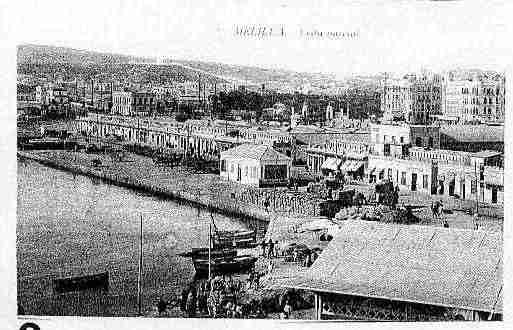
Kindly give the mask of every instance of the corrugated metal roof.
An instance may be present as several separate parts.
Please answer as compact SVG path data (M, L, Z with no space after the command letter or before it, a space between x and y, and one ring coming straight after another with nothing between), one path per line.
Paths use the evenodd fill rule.
M428 226L400 225L361 221L347 221L333 240L306 274L292 280L284 286L323 292L327 292L412 302L473 310L492 311L502 313L502 238L501 233L483 231L463 230Z
M482 158L486 158L496 156L501 155L501 153L496 151L488 150L483 150L485 151L481 151L474 153L473 152L473 156Z
M463 142L504 142L504 127L498 126L476 125L453 125L451 126L442 126L440 129L440 133L444 134L456 140Z
M342 164L343 160L338 158L327 158L323 163L321 166L321 169L326 169L330 170L335 171L339 170L340 165Z
M285 155L275 150L270 146L266 145L247 144L243 144L234 148L221 152L221 156L229 156L239 158L246 158L259 160L278 161L284 160L289 161L292 159Z

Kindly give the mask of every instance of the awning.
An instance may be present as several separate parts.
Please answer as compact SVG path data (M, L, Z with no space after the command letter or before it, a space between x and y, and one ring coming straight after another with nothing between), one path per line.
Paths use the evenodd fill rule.
M455 172L445 172L447 173L439 174L438 175L438 179L439 181L443 181L447 180L448 181L455 180L456 175Z
M495 170L491 170L487 168L485 168L484 175L484 180L486 184L500 186L504 186L504 184L503 171Z
M368 155L361 153L350 153L352 152L345 154L346 159L359 160L365 160L368 156Z
M360 161L348 160L350 161L346 161L341 168L341 171L346 172L354 172L360 169L364 164L365 163Z
M321 166L321 169L331 170L334 171L338 171L342 162L342 160L341 159L333 158L327 158L323 163Z

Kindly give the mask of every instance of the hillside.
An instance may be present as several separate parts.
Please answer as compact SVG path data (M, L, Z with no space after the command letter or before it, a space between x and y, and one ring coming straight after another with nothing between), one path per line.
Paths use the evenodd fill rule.
M26 44L17 46L17 59L18 63L28 63L49 64L62 63L88 65L94 64L98 65L113 64L127 63L135 61L141 61L145 60L144 58L117 54L102 53L98 52L62 47L42 45L36 45Z
M334 75L309 73L300 73L288 70L279 70L209 62L167 59L159 64L155 58L131 56L52 46L26 44L17 47L18 73L21 74L68 78L89 79L93 77L109 79L132 80L135 74L140 83L164 83L171 80L176 81L196 80L200 74L208 82L247 84L258 88L264 83L268 89L285 90L294 90L306 83L312 86L324 86L328 84L334 85Z

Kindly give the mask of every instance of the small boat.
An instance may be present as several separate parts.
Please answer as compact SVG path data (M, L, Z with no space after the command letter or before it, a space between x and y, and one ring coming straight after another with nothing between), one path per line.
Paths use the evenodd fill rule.
M210 265L211 270L212 274L223 274L238 273L242 272L247 271L253 268L257 258L252 256L246 255L241 256L237 256L232 258L211 258ZM209 259L197 259L193 261L195 270L198 275L203 275L208 274L209 268Z
M68 292L79 291L91 289L100 289L105 291L109 291L109 272L96 274L76 277L63 278L55 279L53 281L54 291L56 294L60 294Z
M208 259L208 248L192 248L192 251L182 253L178 253L179 256L192 258L193 260L198 259ZM211 250L211 257L214 258L224 257L228 258L232 258L237 256L237 250L230 248L226 248L224 249L215 249Z
M226 248L253 248L257 246L259 244L253 239L216 239L218 240L214 240L213 244L215 248L219 249Z
M213 237L213 244L214 248L226 248L230 247L235 248L244 248L253 247L256 241L256 231L252 230L240 230L238 231L216 231Z
M217 237L222 238L227 238L234 239L232 238L240 239L244 239L255 238L256 234L257 233L253 230L238 230L234 231L216 231L215 233Z

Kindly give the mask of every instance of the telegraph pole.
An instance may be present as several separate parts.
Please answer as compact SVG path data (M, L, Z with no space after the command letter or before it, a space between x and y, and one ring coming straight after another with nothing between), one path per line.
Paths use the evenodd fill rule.
M142 213L140 216L140 243L139 254L138 275L138 315L140 316L144 315L142 313L142 281L143 259L143 224Z

